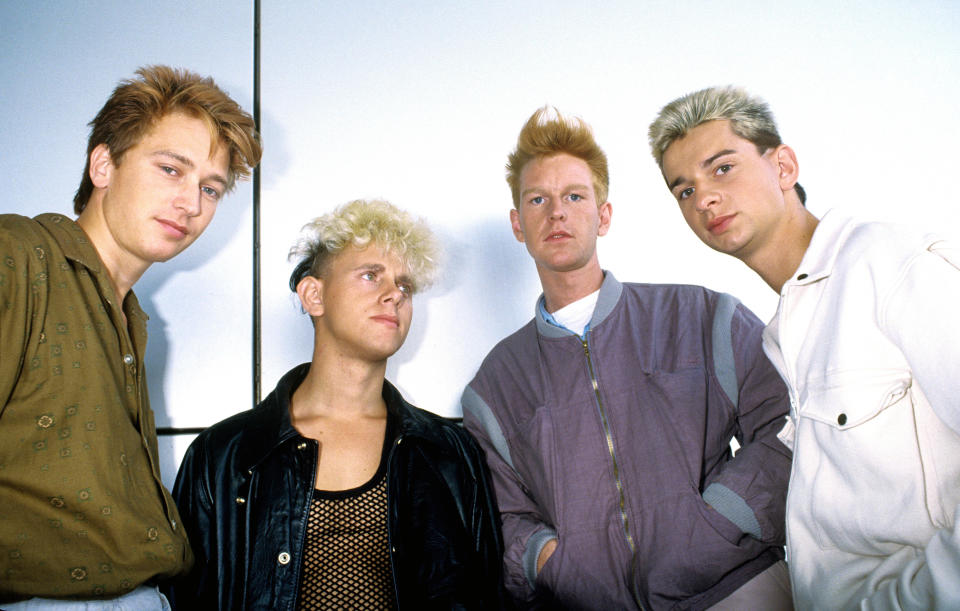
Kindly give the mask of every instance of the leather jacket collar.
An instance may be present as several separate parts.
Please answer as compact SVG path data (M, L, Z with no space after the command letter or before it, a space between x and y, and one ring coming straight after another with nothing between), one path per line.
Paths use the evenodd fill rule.
M291 423L289 407L292 394L305 378L310 368L310 362L295 367L282 377L277 386L253 411L250 419L241 434L242 463L247 470L252 471L274 452L295 441L303 438ZM411 408L394 386L384 379L382 394L391 415L395 416L398 424L398 437L415 437L430 444L445 446L444 440L439 436L437 428L429 423L424 415Z

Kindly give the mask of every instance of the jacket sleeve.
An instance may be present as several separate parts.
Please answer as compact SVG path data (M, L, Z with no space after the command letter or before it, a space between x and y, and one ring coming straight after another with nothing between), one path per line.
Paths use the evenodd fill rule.
M466 439L464 446L465 459L474 475L476 483L474 513L472 517L472 531L477 557L484 563L481 592L483 599L480 606L484 609L510 609L509 598L503 584L503 547L499 516L490 477L490 473L482 450L470 434L460 431Z
M165 585L164 592L168 598L174 611L189 610L207 610L219 608L218 595L218 577L216 547L216 527L213 500L207 474L203 440L202 436L194 440L188 449L181 464L172 493L195 556L195 562L190 572Z
M940 240L914 259L884 302L880 303L880 323L886 334L903 352L914 378L936 415L960 437L960 396L957 392L956 374L960 367L960 326L957 322L956 304L960 302L960 246ZM937 531L925 547L896 578L883 581L860 607L866 609L960 609L960 506L953 508L953 523ZM960 457L960 443L954 449L954 456Z
M538 506L530 497L519 475L512 466L510 454L499 425L489 406L472 387L468 386L463 394L462 403L465 428L474 436L485 455L493 486L503 534L503 568L505 585L509 593L518 601L529 602L534 599L536 581L536 561L540 551L549 539L557 537L555 530L543 520Z
M783 381L762 350L761 332L764 326L751 311L737 302L729 322L729 338L715 337L714 341L729 342L729 354L725 356L722 350L718 354L715 346L714 371L722 367L721 359L732 359L736 373L738 401L735 410L737 422L736 437L740 447L733 458L724 465L718 476L703 491L703 499L747 534L761 541L782 546L785 542L785 505L792 453L776 436L785 424L785 417L789 410L789 397Z

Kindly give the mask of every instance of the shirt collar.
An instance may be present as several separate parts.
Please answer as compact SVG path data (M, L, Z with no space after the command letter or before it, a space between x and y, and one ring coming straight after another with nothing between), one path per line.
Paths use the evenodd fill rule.
M94 274L99 274L102 270L103 265L96 250L83 230L76 221L60 214L50 213L37 215L34 219L45 228L63 251L64 256L85 266Z
M830 275L847 235L857 222L853 219L831 209L823 215L815 230L810 243L796 271L784 284L784 289L792 285L802 285L812 283Z
M610 313L618 301L622 292L622 285L614 276L611 271L604 271L604 277L594 311L590 321L585 328L585 332L601 324ZM538 332L545 337L556 338L572 336L577 336L574 332L560 326L545 309L545 299L542 293L537 301L535 309L535 319Z

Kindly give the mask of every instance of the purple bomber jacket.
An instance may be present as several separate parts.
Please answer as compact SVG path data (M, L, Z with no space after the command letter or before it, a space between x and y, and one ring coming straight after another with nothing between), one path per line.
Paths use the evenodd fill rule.
M695 286L620 283L607 271L593 315L583 337L547 321L539 304L535 318L494 347L463 394L464 424L483 447L490 468L502 522L505 552L504 567L507 587L521 606L578 609L704 609L716 603L783 557L785 498L792 454L777 438L790 405L784 384L762 351L760 319L731 296ZM536 568L538 553L552 537L559 545L538 574ZM730 443L735 437L740 446L734 455Z

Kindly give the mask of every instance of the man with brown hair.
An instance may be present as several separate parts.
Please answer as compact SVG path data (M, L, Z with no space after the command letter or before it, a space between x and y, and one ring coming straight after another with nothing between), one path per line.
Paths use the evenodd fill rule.
M486 452L502 520L506 585L522 605L583 609L679 608L690 609L785 609L791 604L783 557L783 511L791 454L776 437L788 408L784 385L760 349L761 322L734 298L696 286L625 284L600 267L595 244L611 225L606 158L586 124L540 109L525 124L506 168L515 206L510 212L512 231L534 259L543 289L533 320L493 348L463 394L464 423ZM734 457L731 450L732 437L742 446Z
M190 245L208 227L221 197L261 159L261 144L252 118L210 80L184 70L155 66L140 69L135 78L121 82L91 124L87 164L75 201L76 222L61 214L42 214L33 219L11 214L0 215L0 334L4 351L0 363L0 599L5 609L164 609L166 604L155 583L189 569L193 558L174 503L160 480L156 434L144 371L146 319L131 288L152 263L171 259Z

